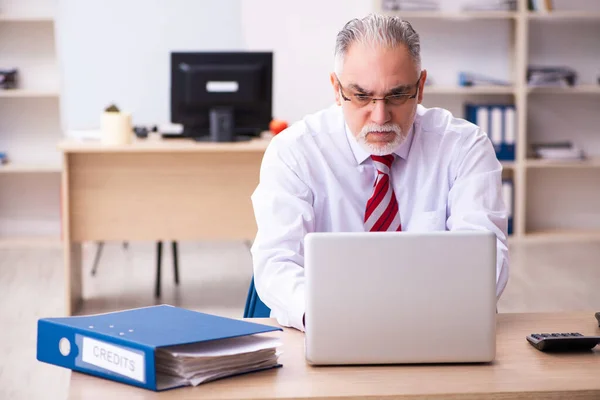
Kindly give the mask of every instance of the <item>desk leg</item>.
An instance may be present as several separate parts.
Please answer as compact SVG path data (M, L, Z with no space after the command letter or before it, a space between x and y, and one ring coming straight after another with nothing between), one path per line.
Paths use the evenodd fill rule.
M66 315L70 316L76 313L82 301L82 247L80 243L69 242L65 244L65 271Z

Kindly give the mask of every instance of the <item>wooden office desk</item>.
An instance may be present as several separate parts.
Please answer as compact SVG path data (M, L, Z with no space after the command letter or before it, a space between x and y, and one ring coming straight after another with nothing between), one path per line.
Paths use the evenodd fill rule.
M497 357L495 363L473 365L362 366L338 367L312 367L305 363L303 334L290 328L279 334L283 340L282 368L229 378L193 387L181 388L158 393L74 372L71 376L69 399L169 399L173 400L196 399L459 399L479 400L484 399L600 399L600 350L576 354L548 354L538 351L526 341L525 336L530 333L543 332L580 332L587 335L596 335L600 332L593 311L584 313L564 314L499 314L497 328ZM274 320L257 320L261 322L274 324ZM443 331L439 339L443 342Z
M258 183L260 164L269 141L265 139L234 143L202 143L180 139L164 140L148 139L121 146L105 146L98 142L63 141L59 146L64 155L62 182L62 207L67 315L73 314L81 297L81 241L181 240L223 239L238 240L254 239L256 228L250 197Z

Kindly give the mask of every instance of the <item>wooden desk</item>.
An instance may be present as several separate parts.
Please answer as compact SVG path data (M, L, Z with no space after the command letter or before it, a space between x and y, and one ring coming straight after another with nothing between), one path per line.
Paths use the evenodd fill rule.
M281 361L283 368L224 379L195 387L187 387L158 393L72 372L68 399L169 399L173 400L196 399L429 399L466 399L470 400L493 399L600 399L600 350L581 354L550 354L542 353L526 342L525 335L537 332L580 332L587 335L598 334L599 330L593 311L584 313L568 314L499 314L497 328L497 357L495 363L473 365L364 366L336 367L312 367L305 364L303 334L287 328L281 335L283 342ZM259 322L275 324L273 320L259 320ZM443 331L439 338L443 341Z
M97 142L65 141L59 145L64 155L62 179L62 205L67 314L73 314L81 297L81 241L181 240L223 239L246 240L255 238L256 227L250 196L258 184L260 164L269 141L265 139L234 143L201 143L183 139L164 140L148 139L121 146L105 146Z

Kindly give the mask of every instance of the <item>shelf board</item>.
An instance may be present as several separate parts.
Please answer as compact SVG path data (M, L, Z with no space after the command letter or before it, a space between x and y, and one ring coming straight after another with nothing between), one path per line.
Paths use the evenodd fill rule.
M0 14L0 22L53 22L55 17L48 15L20 15Z
M62 171L62 167L60 165L46 164L30 164L8 163L9 164L0 165L0 174L19 173L59 173Z
M528 87L527 92L531 94L600 94L600 85L586 84L588 85L578 85L571 87Z
M60 236L56 235L57 236L33 236L29 237L11 236L0 236L0 248L59 248L61 245L61 240Z
M22 89L0 89L0 98L39 98L58 97L60 92L53 90L44 90Z
M595 241L600 241L600 230L578 230L575 229L571 230L546 230L529 232L520 238L529 242L538 242L545 243L550 242Z
M526 166L529 168L555 168L553 169L562 168L600 168L600 158L596 157L586 159L582 160L559 160L537 159L528 159L526 162Z
M388 15L397 15L407 20L414 19L437 19L460 20L466 20L475 19L479 20L500 19L512 19L517 17L519 13L512 11L456 11L458 12L435 10L437 11L412 11L408 10L404 11L403 10L391 11L382 10L381 13Z
M508 169L514 169L516 166L516 162L514 161L500 161L503 168Z
M466 86L468 87L460 86L445 86L432 85L424 87L424 93L427 94L499 94L497 95L505 94L515 94L515 88L511 86Z
M556 10L558 11L540 12L529 12L527 15L528 19L533 20L553 20L557 21L578 20L600 20L600 12L596 11L580 11L576 10L568 11L564 11Z

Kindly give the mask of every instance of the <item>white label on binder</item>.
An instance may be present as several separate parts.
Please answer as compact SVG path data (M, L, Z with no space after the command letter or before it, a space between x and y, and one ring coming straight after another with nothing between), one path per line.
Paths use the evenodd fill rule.
M503 182L502 188L503 190L503 196L507 211L507 214L509 218L513 216L513 202L512 183L510 182Z
M491 109L491 129L490 127L491 135L490 133L492 143L497 146L502 145L502 138L503 134L502 129L502 120L503 112L501 108L495 107Z
M504 140L506 144L513 145L515 144L516 120L516 116L514 107L507 107L505 110L505 123L504 121L505 136Z
M89 338L83 336L82 341L82 361L141 382L145 382L145 372L144 355L123 349L123 348Z
M489 118L488 111L487 107L483 106L478 106L476 110L476 123L480 128L483 132L485 132L490 138L489 122Z

